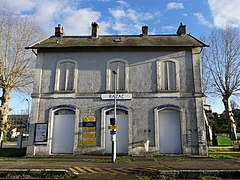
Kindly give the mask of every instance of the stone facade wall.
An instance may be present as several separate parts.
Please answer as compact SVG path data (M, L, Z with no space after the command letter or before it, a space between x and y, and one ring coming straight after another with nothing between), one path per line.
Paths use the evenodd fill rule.
M107 62L115 58L122 59L129 62L129 92L126 93L132 93L133 98L129 100L118 101L117 104L129 108L129 154L141 154L144 140L149 139L150 143L150 147L149 152L154 153L159 152L159 147L157 142L158 136L156 128L157 127L154 109L159 106L169 104L181 107L180 115L182 150L183 154L192 154L207 155L206 145L205 130L203 114L202 95L200 89L199 59L192 51L140 52L127 52L87 52L43 53L39 52L36 67L36 77L34 85L32 115L30 138L30 145L28 148L28 155L50 154L50 141L45 145L34 145L34 137L35 123L45 122L49 124L49 133L51 133L51 129L52 108L61 105L70 105L76 107L78 112L76 115L76 133L74 145L74 153L104 154L103 132L101 124L102 120L102 109L114 103L112 100L102 100L100 95L106 93L106 74ZM58 93L54 92L54 88L56 75L56 65L58 60L72 59L78 62L78 72L77 89L76 93ZM170 92L162 92L158 90L158 77L157 70L159 60L170 60L174 59L178 62L179 70L179 91ZM94 115L97 120L96 141L96 146L86 146L81 143L82 135L82 124L83 116Z

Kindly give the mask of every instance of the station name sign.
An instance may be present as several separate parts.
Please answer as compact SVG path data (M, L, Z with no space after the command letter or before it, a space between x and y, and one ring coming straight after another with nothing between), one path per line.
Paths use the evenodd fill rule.
M116 99L121 100L131 100L132 98L132 94L128 93L125 93L121 94L116 94ZM114 100L115 98L115 94L101 94L101 99L104 100L110 100L110 99Z

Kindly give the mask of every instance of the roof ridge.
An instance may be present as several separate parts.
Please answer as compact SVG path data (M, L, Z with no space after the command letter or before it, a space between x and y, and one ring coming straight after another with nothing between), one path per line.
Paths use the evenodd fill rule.
M152 35L142 36L141 34L139 35L99 35L98 38L105 37L152 37L156 36L154 37L159 36L180 36L176 34L158 34ZM61 37L57 37L53 35L54 36L50 36L50 38L92 38L92 36L86 35L77 35L79 36L75 35L66 35Z
M65 48L74 47L72 48L81 47L81 48L88 47L204 47L208 46L201 41L194 37L188 34L181 35L173 34L163 34L159 35L150 35L146 36L136 35L101 35L97 38L93 38L90 36L69 36L57 37L53 36L45 40L33 45L34 46L27 47L27 49L52 48Z

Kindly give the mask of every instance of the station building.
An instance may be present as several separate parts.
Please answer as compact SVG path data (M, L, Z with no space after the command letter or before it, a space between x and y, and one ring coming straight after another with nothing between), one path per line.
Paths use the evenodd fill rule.
M98 35L99 26L95 21L92 25L92 34L88 36L65 36L61 26L55 27L55 35L27 48L32 50L37 55L35 80L32 98L32 116L30 124L30 138L27 150L28 155L81 154L111 154L111 142L109 126L110 120L114 115L114 100L116 96L116 123L118 127L116 131L117 137L117 154L139 155L148 153L155 154L175 154L198 155L207 155L207 147L203 103L203 94L201 89L200 58L201 49L208 46L186 32L186 26L181 23L176 34L160 35L148 35L148 26L143 26L141 35ZM150 143L146 149L146 142ZM116 88L117 95L113 94Z

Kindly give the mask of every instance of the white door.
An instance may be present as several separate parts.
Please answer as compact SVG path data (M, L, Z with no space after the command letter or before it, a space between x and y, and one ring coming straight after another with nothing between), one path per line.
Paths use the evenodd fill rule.
M163 111L159 111L159 133L160 149L160 153L178 154L182 153L181 139L180 122L180 114L178 111L170 110L161 110Z
M128 152L128 115L122 114L121 115L117 115L116 120L117 118L117 124L119 128L116 131L116 141L117 141L116 145L117 153L123 154L127 154ZM108 128L108 127L110 124L110 118L112 118L115 116L113 115L106 115L105 128L105 153L112 153L112 143L111 138L110 131Z
M66 114L68 115L55 115L54 118L53 126L52 145L52 153L55 154L72 154L73 152L74 140L75 122L75 115L71 114Z

